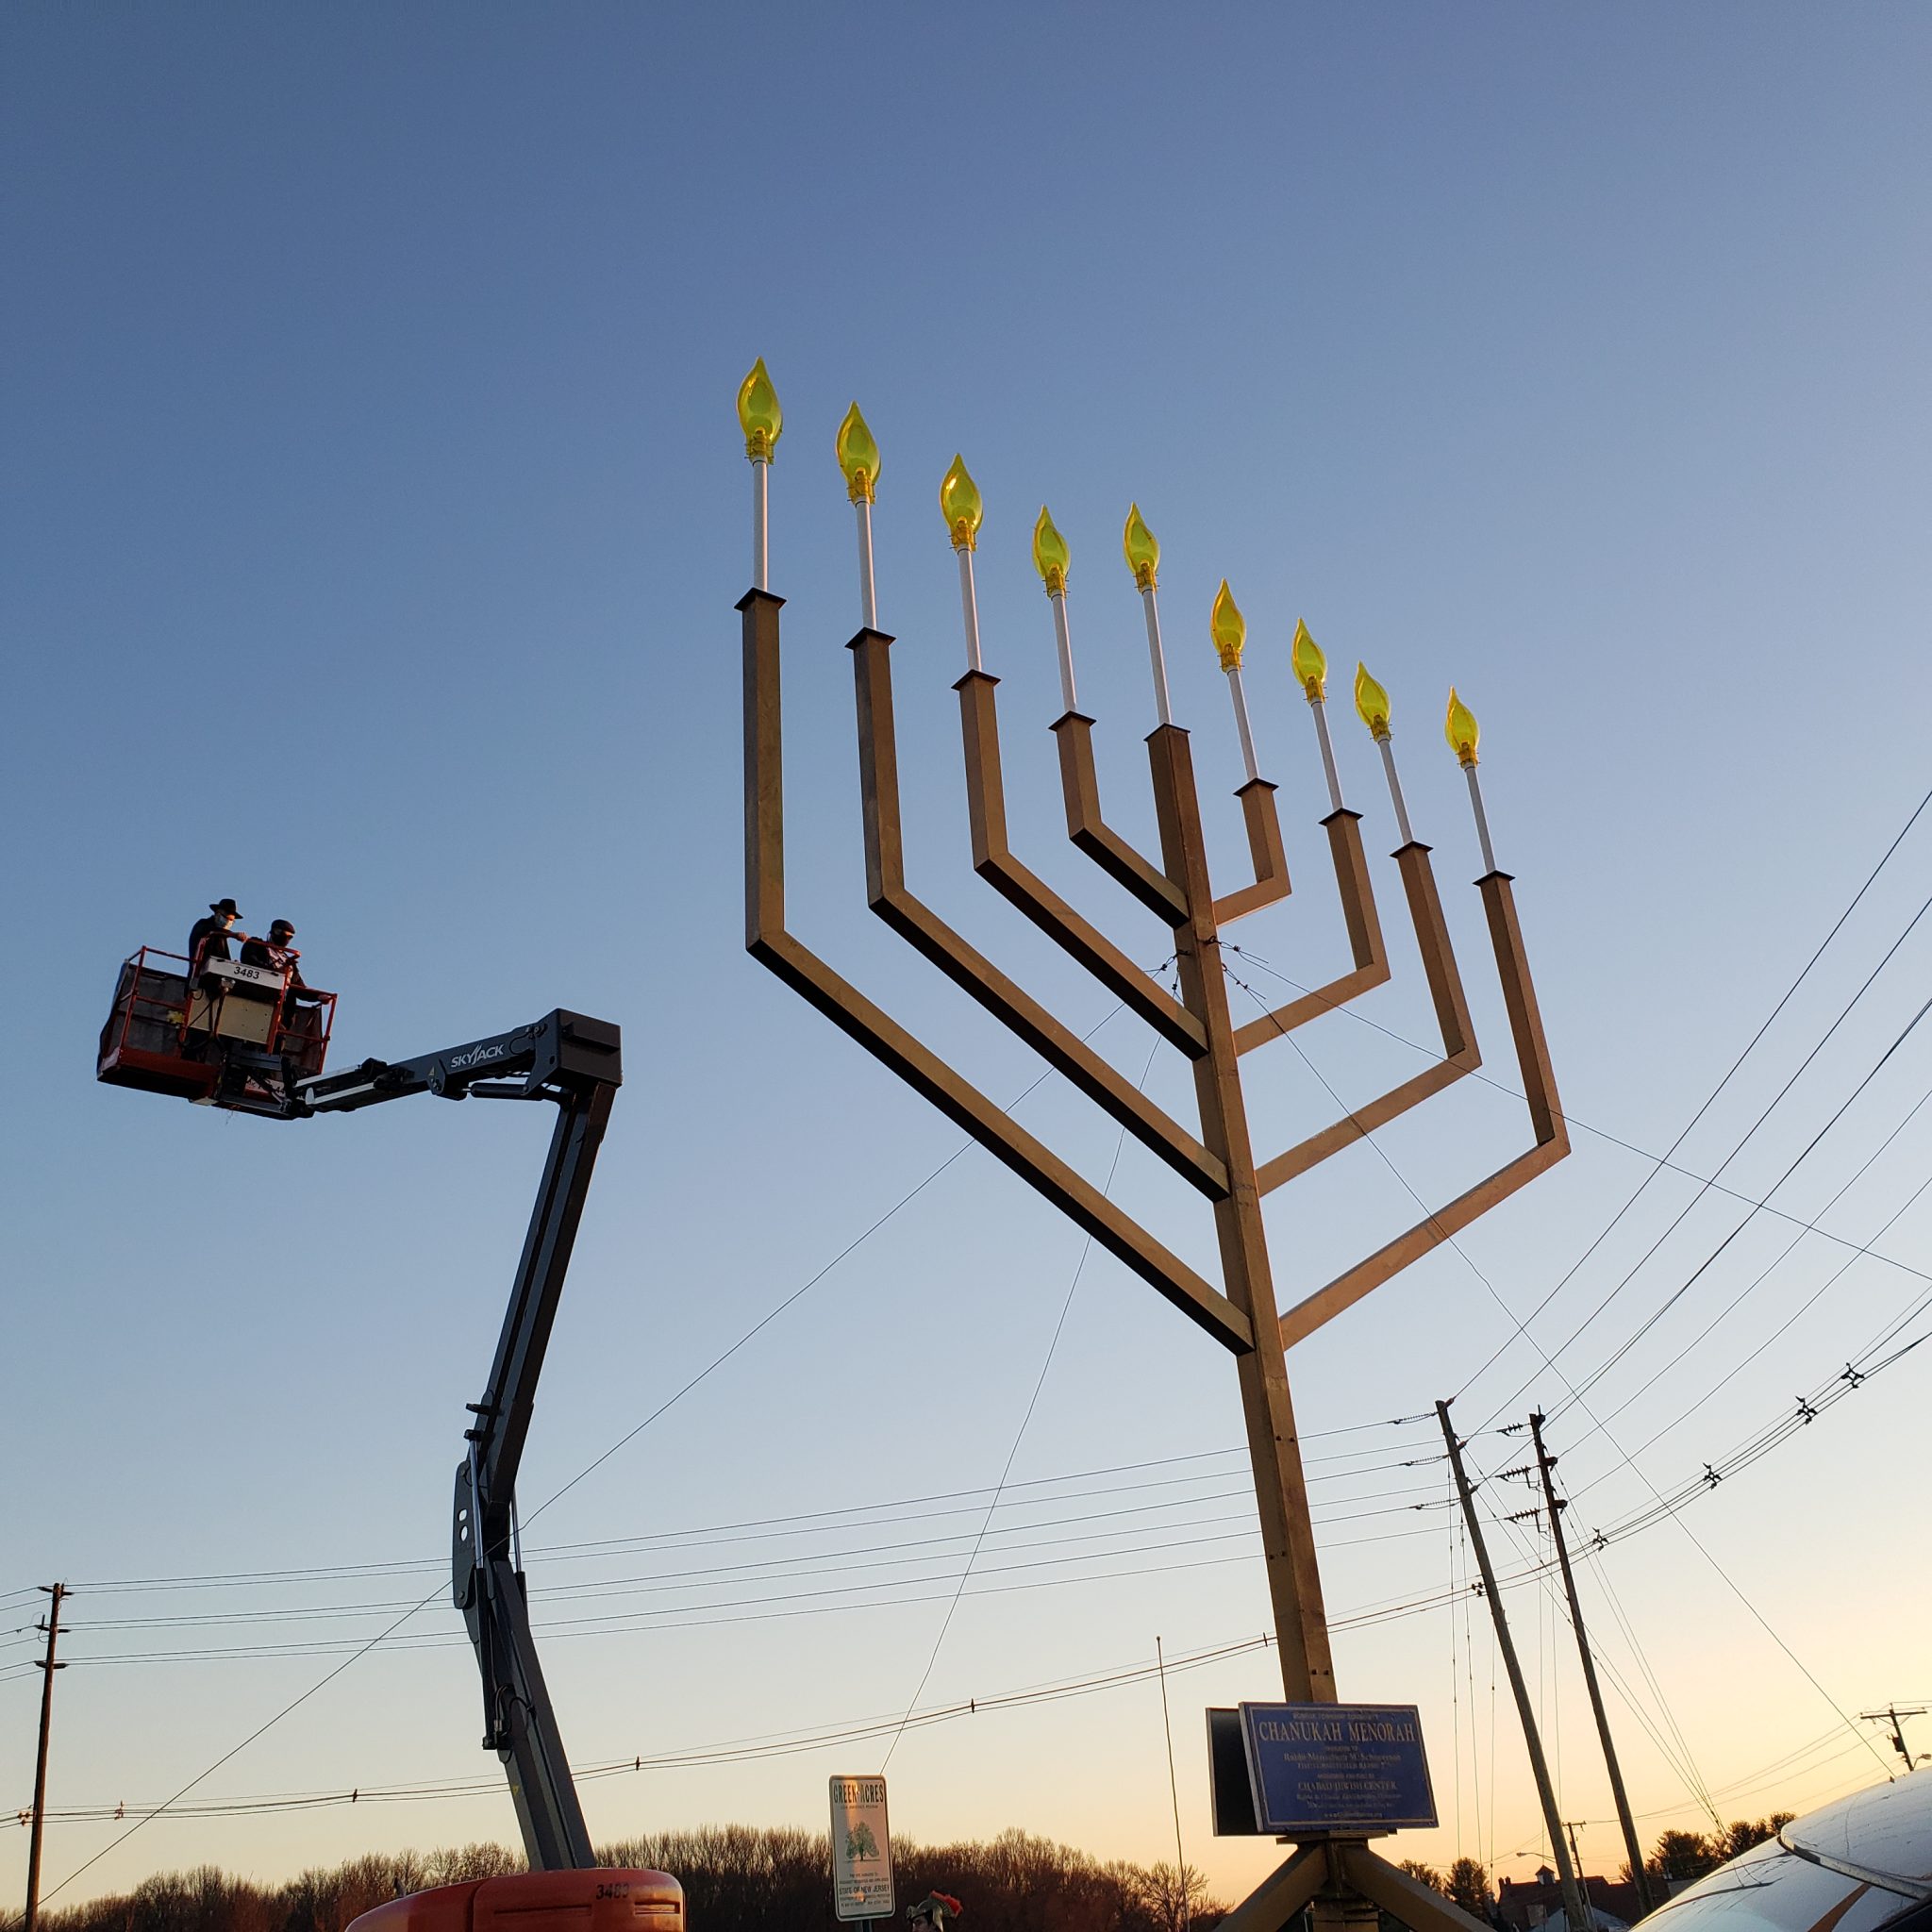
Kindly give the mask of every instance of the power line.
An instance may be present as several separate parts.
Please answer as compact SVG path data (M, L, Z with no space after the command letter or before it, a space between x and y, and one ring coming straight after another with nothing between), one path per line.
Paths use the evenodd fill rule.
M525 1546L527 1555L558 1562L586 1560L647 1545L679 1547L679 1539L717 1541L758 1541L847 1527L873 1526L840 1520L871 1515L874 1524L924 1520L933 1513L923 1506L958 1501L966 1506L991 1493L984 1488L896 1498L833 1510L807 1511L575 1542ZM93 1595L258 1586L270 1587L308 1580L350 1579L445 1570L447 1558L430 1557L359 1564L349 1563L265 1571L107 1579L74 1586ZM1008 1483L1008 1507L1024 1507L1058 1498L1012 1499L1010 1492L1208 1460L1245 1457L1245 1448L1232 1444L1226 1448L1092 1468ZM1373 1461L1357 1468L1309 1477L1311 1484L1339 1482L1441 1459L1434 1456ZM1407 1424L1413 1419L1397 1418L1385 1422L1306 1434L1306 1441ZM1163 1483L1129 1484L1100 1491L1074 1491L1071 1495L1103 1495L1208 1479L1204 1477L1174 1477ZM1340 1452L1307 1458L1310 1463L1350 1460L1381 1454L1380 1449ZM874 1512L891 1509L914 1512L901 1517L878 1517Z
M1711 1810L1699 1768L1630 1621L1617 1602L1617 1619L1641 1672L1648 1683L1661 1723L1675 1743L1667 1742L1614 1664L1593 1644L1591 1655L1611 1678L1627 1709L1636 1717L1693 1801ZM1540 1586L1554 1624L1560 1611L1553 1573L1561 1567L1558 1558L1541 1557L1512 1513L1500 1518L1500 1525L1529 1560L1522 1577ZM1596 1574L1608 1594L1614 1598L1607 1564L1599 1548ZM1486 1484L1504 1478L1493 1474L1484 1478ZM1520 1473L1527 1483L1528 1468Z
M1632 1208L1658 1174L1671 1167L1673 1158L1721 1095L1801 987L1932 801L1932 791L1926 792L1781 997L1662 1157L1652 1157L1654 1167L1562 1277L1550 1289L1524 1320L1531 1321L1557 1295ZM1508 1338L1465 1380L1459 1397L1504 1354L1513 1338ZM1497 1407L1496 1414L1511 1405L1513 1396ZM1715 1185L1716 1175L1711 1175L1705 1185Z
M370 1639L291 1700L158 1806L143 1813L101 1849L80 1864L43 1894L43 1900L56 1896L71 1883L212 1775L261 1736L351 1667L358 1659L384 1641L437 1596L441 1593L441 1584L383 1631Z
M933 1551L967 1541L969 1531L754 1558L747 1562L706 1565L534 1588L533 1599L577 1601L680 1586L681 1579L716 1579L755 1573L821 1574L842 1569L889 1567L924 1558L897 1553ZM1251 1501L1252 1489L1243 1486L1201 1491L1181 1497L1014 1523L987 1531L1013 1549L1046 1549L1158 1531L1175 1525L1143 1521L1120 1528L1083 1535L1041 1537L1038 1532L1135 1518L1144 1519L1225 1501ZM76 1627L86 1631L208 1627L291 1622L381 1614L406 1606L393 1599L343 1604L300 1605L283 1607L92 1619ZM1330 1499L1315 1521L1323 1526L1364 1521L1403 1510L1360 1506L1390 1504L1434 1494L1424 1484ZM870 1524L841 1524L805 1531L770 1532L762 1539L726 1538L724 1541L786 1540L874 1526ZM703 1541L664 1546L645 1554L671 1555L707 1546ZM1247 1520L1242 1516L1181 1518L1194 1524ZM1019 1506L1032 1507L1059 1498L1036 1498ZM1191 1484L1219 1479L1217 1474L1183 1479ZM883 1561L844 1563L846 1557L878 1558ZM1082 1500L1100 1492L1087 1491L1066 1500Z
M1732 1579L1690 1529L1681 1520L1674 1506L1658 1492L1654 1485L1612 1435L1606 1424L1590 1408L1584 1395L1574 1388L1560 1371L1557 1370L1554 1360L1541 1347L1509 1308L1485 1274L1457 1244L1452 1243L1472 1270L1484 1284L1491 1295L1509 1316L1521 1336L1531 1343L1542 1357L1546 1367L1561 1380L1577 1405L1583 1407L1585 1412L1596 1425L1597 1430L1617 1453L1623 1461L1639 1478L1657 1499L1659 1508L1674 1522L1728 1588L1765 1632L1784 1653L1790 1660L1828 1703L1849 1728L1854 1728L1847 1715L1840 1709L1824 1687L1757 1609L1751 1600ZM1361 1134L1375 1148L1385 1164L1421 1207L1424 1207L1424 1213L1428 1211L1421 1197L1400 1174L1390 1158L1374 1134L1363 1127ZM1345 1107L1335 1091L1314 1067L1305 1051L1300 1050L1299 1041L1293 1041L1291 1035L1291 1043L1295 1044L1304 1062L1322 1083L1337 1105ZM1932 1001L1927 1001L1927 1007L1922 1009L1884 1058L1889 1058L1905 1038L1918 1023L1918 1019L1923 1017L1925 1010L1932 1009ZM1229 976L1235 979L1235 983L1242 986L1252 998L1266 1010L1266 1004L1255 991L1241 981L1230 972ZM1923 916L1925 909L1932 909L1932 898L1928 898L1919 914L1915 915L1912 924L1916 924L1918 918ZM1886 956L1888 960L1896 950L1897 944L1902 942L1904 934ZM1347 1116L1360 1127L1359 1120L1351 1111ZM1886 961L1880 960L1881 969ZM1874 969L1874 978L1879 969ZM1912 929L1908 924L1907 931ZM1867 986L1871 983L1868 977ZM1881 1058L1880 1065L1885 1062Z
M1693 1546L1718 1574L1721 1579L1744 1607L1754 1619L1779 1648L1813 1687L1825 1700L1846 1724L1848 1728L1853 1728L1849 1717L1841 1711L1821 1683L1773 1627L1752 1601L1733 1580L1690 1529L1681 1521L1676 1507L1657 1491L1655 1486L1638 1466L1610 1432L1606 1424L1590 1408L1584 1394L1570 1384L1568 1378L1556 1369L1554 1358L1542 1349L1524 1324L1514 1314L1488 1278L1459 1245L1451 1241L1470 1268L1483 1283L1492 1297L1509 1317L1518 1333L1524 1340L1528 1341L1543 1359L1545 1367L1557 1375L1571 1394L1574 1403L1584 1407L1585 1412L1596 1425L1597 1430L1617 1453L1624 1462L1652 1492L1663 1512L1671 1517L1673 1521L1677 1523L1678 1526L1691 1542ZM1382 1159L1405 1189L1416 1201L1418 1205L1423 1207L1425 1213L1429 1211L1419 1193L1413 1189L1400 1174L1390 1158L1374 1134L1361 1126L1357 1117L1352 1111L1347 1109L1333 1088L1313 1066L1306 1052L1301 1049L1298 1041L1293 1041L1291 1035L1291 1043L1295 1045L1305 1065L1307 1065L1339 1106L1343 1106L1350 1119L1356 1123L1364 1139L1368 1141L1376 1150ZM1917 924L1919 919L1923 917L1925 911L1932 908L1932 897L1928 897L1906 930L1888 951L1884 958L1865 982L1865 987L1869 987L1872 980L1897 950L1898 945L1902 943L1905 937ZM1932 1009L1932 1001L1928 1001L1925 1008L1922 1008L1919 1013L1907 1026L1878 1064L1882 1066L1907 1036L1916 1025L1926 1010ZM1247 986L1233 974L1230 970L1229 977L1235 979L1235 983L1241 986L1264 1011L1268 1010L1266 1004L1252 987ZM1859 994L1854 996L1853 1005L1857 1004L1857 999L1861 996L1865 988L1861 987ZM1810 1145L1814 1147L1824 1130L1821 1130L1821 1136L1814 1138ZM1790 1083L1788 1081L1785 1089L1780 1090L1780 1098L1784 1091L1788 1091ZM1862 1091L1865 1083L1861 1083L1858 1091ZM1835 1022L1832 1029L1834 1032L1839 1022ZM1811 1058L1815 1058L1815 1054L1818 1049L1814 1048ZM1932 793L1928 793L1928 801L1932 801ZM1808 1057L1806 1065L1811 1063ZM1827 1031L1826 1040L1831 1036ZM1845 1010L1850 1011L1849 1004ZM1839 1020L1844 1018L1841 1013ZM1827 1123L1827 1131L1831 1123ZM1841 1107L1840 1114L1844 1110ZM1874 1075L1877 1069L1874 1068ZM1835 1114L1834 1121L1839 1117ZM1773 1106L1776 1104L1774 1099Z
M1843 1246L1856 1245L1802 1215L1782 1209L1744 1191L1723 1184L1718 1178L1677 1163L1566 1109L1559 1114L1566 1125L1694 1182L1722 1196L1757 1208L1779 1220ZM1346 1005L1336 1009L1348 1018L1438 1063L1446 1058L1440 1049L1411 1039ZM1299 993L1308 994L1312 991L1253 952L1230 944L1224 947ZM1470 1069L1464 1077L1518 1101L1525 1099L1522 1091L1477 1069ZM1932 1274L1891 1256L1874 1253L1872 1259L1930 1284ZM1486 1361L1458 1391L1458 1399L1489 1365Z
M756 1761L833 1748L880 1735L906 1720L890 1716L844 1721L833 1725L591 1763L575 1774L586 1781L654 1770L674 1770ZM289 1811L359 1803L423 1802L496 1793L502 1780L480 1776L351 1787L348 1790L261 1794L179 1807L173 1815L193 1817ZM1135 1663L1007 1692L964 1699L912 1713L910 1727L917 1728L1133 1687L1156 1676L1155 1666ZM1209 1646L1164 1662L1169 1674L1197 1671L1273 1645L1271 1637L1262 1635ZM50 1810L49 1819L71 1823L113 1816L113 1807L92 1806Z
M881 1577L871 1573L914 1563L944 1560L935 1553L880 1562L835 1563L780 1573L741 1575L734 1572L702 1571L669 1573L655 1580L641 1580L620 1588L546 1592L547 1598L572 1601L688 1591L702 1589L744 1590L767 1583L788 1583L859 1572L865 1579L823 1591L791 1592L803 1596L895 1590L941 1579L938 1576ZM1171 1532L1240 1524L1241 1536L1254 1530L1250 1509L1164 1524L1014 1546L1017 1552L1029 1553L1025 1561L1003 1565L995 1574L1145 1554L1183 1546L1171 1539ZM608 1622L632 1614L665 1618L695 1609L734 1607L740 1601L783 1601L783 1597L724 1600L713 1604L672 1606L661 1611L601 1612L590 1618L553 1618L538 1626L540 1634L560 1632L578 1624ZM132 1657L289 1654L293 1643L264 1643L176 1653L105 1653L75 1659L84 1666L126 1660ZM92 1629L178 1631L224 1624L228 1619L213 1616L205 1619L125 1620L84 1626ZM249 1617L250 1622L317 1622L337 1617L367 1616L397 1605L360 1605ZM1038 1552L1141 1536L1150 1531L1171 1540L1135 1542L1111 1550L1085 1550L1070 1556L1040 1556ZM1412 1513L1440 1507L1433 1501L1363 1512L1359 1517L1316 1519L1317 1525ZM1349 1548L1357 1542L1391 1540L1383 1533L1371 1538L1335 1541L1329 1547ZM1218 1535L1183 1541L1233 1540ZM1248 1500L1244 1491L1226 1494ZM441 1644L441 1639L422 1641L425 1644ZM453 1636L447 1641L454 1647L461 1641ZM962 1542L964 1536L944 1541Z
M1605 1375L1682 1297L1754 1220L1757 1211L1754 1207L1699 1264L1685 1280L1674 1288L1657 1309L1639 1325L1632 1335L1584 1378L1581 1389L1571 1388L1572 1402L1576 1402ZM1932 1000L1928 1000L1919 1009L1849 1094L1784 1170L1767 1194L1767 1199L1775 1194L1838 1124L1905 1042L1932 1008ZM1701 1192L1678 1216L1633 1268L1599 1305L1592 1313L1557 1350L1558 1355L1581 1335L1597 1314L1602 1312L1681 1222L1701 1196ZM1920 913L1932 908L1932 897L1928 897ZM1771 1110L1769 1107L1759 1118L1759 1125ZM1779 1096L1789 1090L1790 1082L1787 1082ZM1565 1405L1559 1405L1558 1414Z
M1815 1387L1794 1406L1713 1464L1707 1462L1703 1474L1690 1478L1674 1495L1680 1504L1764 1457L1886 1369L1932 1338L1931 1329L1881 1357L1877 1352L1894 1340L1907 1323L1932 1307L1930 1294L1888 1327L1839 1373ZM1607 1534L1609 1541L1645 1525L1668 1507L1659 1495L1655 1507L1641 1511ZM1606 1478L1599 1476L1574 1492L1579 1495Z
M1640 1454L1687 1421L1713 1398L1810 1309L1861 1257L1856 1253L1840 1264L1790 1315L1746 1354L1735 1361L1723 1376L1697 1399L1675 1411L1670 1420L1633 1453ZM1705 1329L1610 1412L1610 1421L1628 1407L1715 1330L1795 1248L1798 1237L1714 1318ZM1932 1174L1928 1174L1873 1236L1874 1242L1890 1230L1932 1186ZM1847 1189L1869 1169L1870 1161L1846 1185ZM1928 1094L1912 1110L1914 1116L1932 1095ZM1841 1188L1834 1202L1846 1191Z

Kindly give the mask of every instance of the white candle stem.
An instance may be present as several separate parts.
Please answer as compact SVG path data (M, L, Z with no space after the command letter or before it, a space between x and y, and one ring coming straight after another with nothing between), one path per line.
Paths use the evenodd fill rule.
M754 482L753 498L753 545L752 575L753 588L759 591L768 590L768 489L769 462L761 458L754 458L751 465Z
M877 629L870 503L861 497L856 504L858 549L859 583L862 627L871 630Z
M1310 707L1313 716L1332 811L1340 811L1344 808L1333 747L1325 716L1325 704L1320 700L1311 700Z
M1247 782L1258 780L1259 775L1249 714L1240 667L1236 665L1228 668L1226 672L1243 758Z
M976 595L973 565L973 551L960 546L956 553L958 559L963 618L969 671L976 673L983 671L976 607Z
M1378 741L1402 844L1407 845L1414 841L1395 764L1391 738L1386 735Z
M1064 711L1071 713L1077 709L1076 693L1069 625L1064 591L1050 595L1055 626L1060 681Z
M1476 766L1473 762L1465 768L1486 875L1498 870L1494 856L1477 774Z
M1151 586L1142 590L1143 606L1158 723L1164 726L1173 724L1158 609L1156 591Z

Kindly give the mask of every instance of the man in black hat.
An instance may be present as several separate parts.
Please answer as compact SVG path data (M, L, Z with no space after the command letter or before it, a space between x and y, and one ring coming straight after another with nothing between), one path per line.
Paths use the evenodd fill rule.
M207 962L230 960L229 937L240 912L232 896L210 903L208 914L195 921L189 935L188 947L192 975L198 975Z

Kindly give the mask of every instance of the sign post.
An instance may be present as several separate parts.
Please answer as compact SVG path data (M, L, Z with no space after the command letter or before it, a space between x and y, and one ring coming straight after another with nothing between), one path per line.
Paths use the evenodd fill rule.
M830 1777L830 1839L836 1920L842 1922L867 1922L893 1917L895 1908L885 1780L877 1776L835 1776Z

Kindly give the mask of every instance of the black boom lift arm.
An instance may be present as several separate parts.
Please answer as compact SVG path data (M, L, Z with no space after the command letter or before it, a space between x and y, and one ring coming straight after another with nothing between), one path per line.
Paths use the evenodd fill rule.
M558 1009L528 1026L400 1063L365 1060L359 1067L301 1082L290 1110L305 1115L347 1111L424 1091L455 1100L468 1097L552 1101L558 1108L556 1126L490 1374L457 1473L453 1524L453 1595L476 1650L486 1707L485 1747L496 1751L506 1767L530 1865L535 1870L588 1869L596 1862L535 1648L515 1543L514 1489L542 1363L598 1150L621 1077L620 1029L614 1024Z

